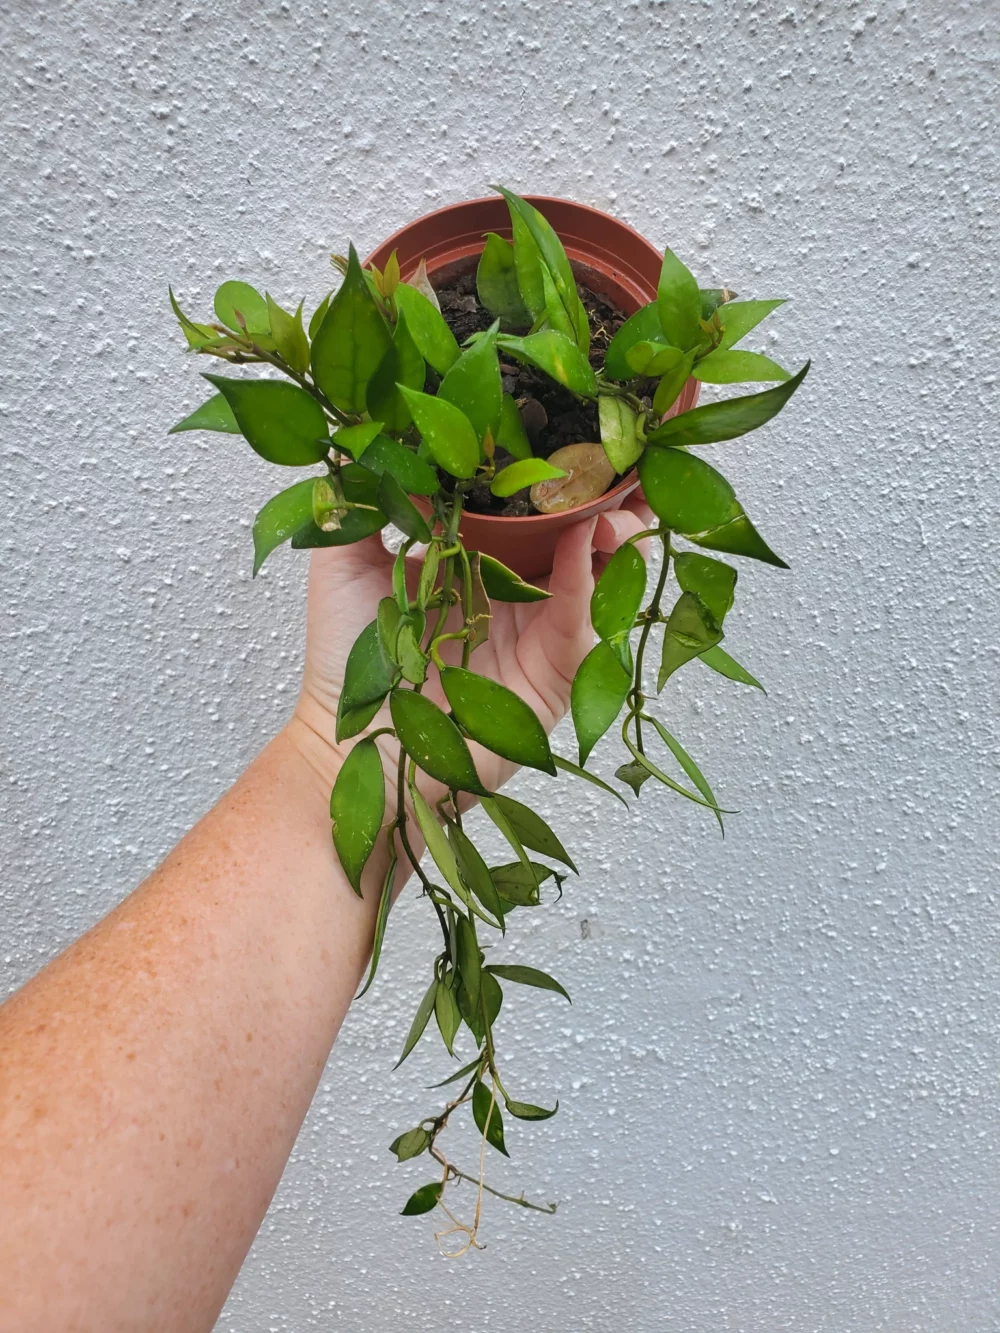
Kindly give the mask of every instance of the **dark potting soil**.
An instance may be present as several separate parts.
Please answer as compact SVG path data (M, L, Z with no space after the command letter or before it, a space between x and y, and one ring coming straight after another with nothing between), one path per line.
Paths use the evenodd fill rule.
M518 402L527 435L536 456L545 457L566 444L600 441L597 403L583 402L537 369L501 357L502 388ZM489 328L494 319L478 300L474 269L437 289L441 311L460 344L472 334ZM579 284L578 289L589 319L591 334L590 362L597 371L603 366L607 345L627 317L600 295ZM537 513L526 489L504 500L493 496L485 483L475 487L467 494L466 506L475 512L515 516ZM504 450L498 449L496 456L498 467L511 460Z

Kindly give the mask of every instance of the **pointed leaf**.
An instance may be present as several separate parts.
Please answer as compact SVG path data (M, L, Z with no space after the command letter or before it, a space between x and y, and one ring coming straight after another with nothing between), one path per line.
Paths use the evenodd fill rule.
M555 1115L558 1110L559 1104L557 1100L555 1108L550 1109L506 1098L505 1102L506 1108L514 1117L524 1120L537 1121L545 1120Z
M350 650L345 669L343 685L338 705L335 739L338 743L357 734L365 728L380 708L393 683L394 671L384 654L380 645L377 621L373 620L361 633Z
M193 412L171 428L168 434L172 434L192 430L207 430L235 434L241 431L227 399L223 394L217 393Z
M701 316L703 320L710 321L713 315L722 305L735 300L737 293L727 288L719 288L715 289L700 289L701 303Z
M291 540L294 549L348 545L372 535L385 526L388 520L378 507L377 479L365 469L356 464L348 464L339 471L344 499L354 505L362 505L366 508L350 509L343 515L339 529L327 531L312 522L297 531Z
M616 473L624 475L634 466L644 448L637 435L637 414L622 398L602 393L598 398L598 405L601 439L606 454Z
M566 470L553 466L542 458L528 458L512 463L498 471L490 485L490 490L493 495L504 498L514 495L517 491L534 485L539 482L567 477Z
M293 384L275 380L243 380L207 374L203 377L222 392L232 410L240 430L256 452L268 461L287 466L309 465L324 460L329 447L327 419L318 402L306 391Z
M400 311L391 341L373 372L366 388L367 409L372 418L381 421L389 431L404 432L412 420L410 409L400 391L400 385L417 390L423 390L426 374L424 360L409 333L404 313Z
M553 759L557 768L585 780L589 783L609 793L627 807L627 803L621 795L613 788L596 775L564 758L554 754Z
M314 479L309 478L277 494L262 507L255 520L253 527L254 557L253 576L256 576L269 554L312 520L312 498Z
M509 911L513 906L538 906L540 901L539 885L555 874L550 868L540 863L516 861L506 865L491 867L490 872L498 893Z
M491 599L504 602L528 603L546 600L552 595L545 590L525 582L513 571L494 558L485 554L480 554L480 570L484 587Z
M761 322L773 311L785 303L783 299L776 300L756 300L728 303L719 312L724 331L720 346L724 350L730 348Z
M662 690L669 676L691 659L717 644L722 639L722 632L705 603L695 593L683 592L674 606L665 626L661 661L656 690Z
M677 761L698 790L712 806L720 827L724 831L723 819L716 798L710 785L697 764L679 741L655 718L646 716L646 720L651 724L671 751Z
M467 887L476 897L488 913L492 914L503 929L504 909L489 869L476 847L463 830L456 825L449 825L447 835L456 859L460 874Z
M634 374L645 377L657 377L674 370L685 358L685 352L680 348L659 340L645 340L635 343L626 354L626 359Z
M477 1126L489 1144L504 1155L509 1156L504 1141L502 1117L495 1097L482 1081L478 1080L473 1091L473 1116Z
M545 730L530 706L511 690L489 678L459 667L447 667L440 672L441 683L453 713L459 724L473 740L514 763L537 768L554 776L556 772Z
M182 311L171 288L168 288L171 307L185 336L189 349L196 351L219 344L225 341L222 335L208 325L195 323Z
M371 421L352 426L343 427L336 431L332 438L335 447L347 453L355 460L359 460L382 430L382 423L378 421Z
M523 419L515 401L510 394L504 393L502 399L499 427L495 442L498 448L505 449L515 460L523 460L532 457L532 448L524 427Z
M624 381L634 379L636 374L628 360L628 351L640 342L662 340L664 335L660 323L658 306L655 301L643 307L624 322L610 342L605 358L605 374L608 378Z
M775 554L760 535L746 514L741 512L738 516L728 523L709 531L691 535L691 540L705 548L755 559L782 569L788 568L788 564Z
M458 969L460 976L460 987L465 990L468 1006L474 1010L478 1010L480 1004L481 988L481 952L472 923L466 916L459 914L456 920L456 937L458 961Z
M647 577L646 563L634 544L625 543L615 551L597 582L590 603L591 623L598 636L611 647L625 671L631 671L631 655L629 639L645 593Z
M733 605L735 587L737 580L737 571L723 562L691 552L685 552L676 556L674 562L674 572L681 590L696 594L708 608L720 628L726 615Z
M333 841L342 867L356 893L361 896L361 875L375 847L382 824L385 810L385 778L381 756L375 741L365 738L351 749L338 774L331 796L330 812L333 823Z
M471 478L477 470L481 456L479 439L472 424L462 411L447 400L403 387L401 391L423 440L437 464L452 475L464 479Z
M778 413L802 382L809 370L808 360L795 376L774 388L694 408L664 422L648 435L649 443L661 445L689 446L721 442L736 438L763 425Z
M587 358L566 334L548 329L522 337L500 334L497 340L499 347L516 358L535 366L578 395L592 398L597 396L597 378Z
M459 876L457 862L450 844L440 824L417 787L410 788L414 807L414 815L429 854L442 875L446 883L462 897L466 892Z
M438 309L428 298L426 294L409 283L401 283L396 290L394 298L398 311L405 314L410 335L423 358L440 375L445 375L460 355L459 346L450 328Z
M696 354L692 351L687 353L670 369L666 370L659 382L653 398L653 408L654 418L664 416L678 399L690 377Z
M277 304L269 294L265 294L270 331L275 343L275 350L298 374L304 374L309 368L310 357L309 342L306 336L302 320L303 306L301 302L294 314L290 314Z
M723 476L700 458L677 449L647 447L638 463L639 476L648 502L658 517L671 530L684 534L709 531L729 522L742 512L732 488Z
M405 1041L401 1055L394 1068L398 1068L409 1055L423 1034L434 1008L438 982L434 980L428 988L419 1005Z
M526 327L531 324L531 318L525 306L518 286L513 245L494 233L487 233L485 246L479 261L477 272L477 287L480 303L493 315L501 319L506 326L515 328Z
M464 350L445 375L438 389L437 397L457 407L471 423L479 439L483 439L488 431L494 438L499 430L502 402L501 378L497 350L497 337L498 323L496 323L471 346Z
M455 724L433 701L411 690L393 689L390 701L393 723L402 746L423 770L450 789L467 791L480 795L488 794L479 779L467 744Z
M420 1125L398 1136L390 1146L390 1151L396 1155L398 1162L403 1162L419 1155L426 1150L431 1140L430 1133Z
M433 468L412 450L385 435L376 434L357 461L376 476L389 472L408 494L434 495L439 487L438 477Z
M427 544L431 541L431 530L423 516L414 505L391 472L386 471L379 478L377 492L377 502L379 507L389 520L409 538L414 541Z
M440 1199L443 1187L443 1181L435 1181L421 1187L411 1195L401 1211L401 1215L406 1216L419 1215L432 1211Z
M545 310L545 296L542 272L543 264L537 245L522 215L511 208L512 237L517 283L524 304L532 321L540 320Z
M504 795L497 793L490 798L491 803L504 817L524 847L560 861L576 873L577 868L556 835L544 820L528 807Z
M585 764L596 743L613 724L619 715L632 683L631 673L624 668L612 648L603 641L598 643L584 659L577 671L571 687L571 710L579 746L581 768Z
M317 307L311 316L308 328L308 335L310 340L315 338L329 307L330 302L333 296L333 292L329 292L323 299Z
M639 797L641 786L653 776L647 768L633 760L620 766L615 773L615 777L630 786L636 797Z
M714 384L726 384L744 382L787 381L790 374L767 356L748 351L718 349L694 364L692 374L696 380Z
M227 281L218 288L214 301L215 312L220 322L235 332L242 333L245 324L246 333L266 335L271 331L267 304L264 297L251 285L237 281ZM243 325L237 317L237 310L242 317Z
M696 281L688 269L668 247L665 252L658 284L657 301L660 322L666 342L685 351L695 347L702 340L701 319L701 295Z
M392 338L389 328L369 288L355 250L351 244L348 267L343 283L334 296L313 339L311 357L313 377L320 390L342 411L362 413L365 409L368 382L391 344Z
M576 330L576 343L585 355L589 347L589 329L585 314L581 322L581 304L572 268L563 246L552 226L540 211L523 199L501 186L493 186L507 201L512 220L517 216L523 221L534 241L543 264L547 268L571 327Z
M480 1064L483 1056L477 1055L474 1059L450 1076L436 1084L429 1086L433 1089L443 1087L458 1081L472 1073Z
M456 997L453 988L443 981L438 981L435 1003L435 1017L444 1044L449 1054L454 1056L453 1043L461 1022L461 1017Z
M716 646L699 655L700 660L714 671L729 679L752 686L759 689L766 694L763 686L754 676L720 647Z
M571 1002L569 994L560 983L543 971L527 966L490 964L486 970L490 973L515 983L531 986L556 992Z
M356 998L363 996L370 987L375 977L380 957L390 908L392 901L392 892L397 861L396 854L394 850L383 882L376 920L372 953L368 975L363 987Z

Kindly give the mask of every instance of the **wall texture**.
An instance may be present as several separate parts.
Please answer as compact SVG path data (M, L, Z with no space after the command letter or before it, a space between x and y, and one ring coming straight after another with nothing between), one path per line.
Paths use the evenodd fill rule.
M793 365L812 355L813 376L777 425L727 449L730 475L792 572L746 567L728 642L769 687L766 699L691 670L671 691L673 722L739 813L723 843L700 811L649 798L624 818L577 790L555 799L552 818L581 851L581 880L521 932L569 985L577 1003L518 997L506 1035L533 1093L563 1098L559 1117L543 1127L511 1127L513 1161L494 1169L496 1182L561 1203L555 1219L489 1208L486 1253L450 1265L436 1255L428 1222L394 1215L419 1172L394 1165L385 1145L445 1070L430 1044L396 1077L389 1074L431 944L425 914L410 900L394 916L382 981L349 1018L281 1188L219 1326L234 1333L513 1329L771 1333L987 1333L1000 1327L998 1203L997 599L996 361L997 0L603 0L373 3L21 1L2 20L4 188L0 202L4 287L0 442L3 767L1 987L12 989L129 890L222 790L288 712L300 663L304 562L283 551L252 585L248 525L276 479L230 439L164 433L200 394L165 301L168 280L197 309L223 277L242 276L288 299L325 290L330 248L370 245L417 212L482 192L492 179L605 207L688 257L703 280L793 298L762 345Z

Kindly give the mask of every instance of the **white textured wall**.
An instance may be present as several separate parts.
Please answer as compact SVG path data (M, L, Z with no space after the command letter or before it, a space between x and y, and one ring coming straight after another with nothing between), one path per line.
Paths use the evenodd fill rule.
M421 210L481 193L489 180L605 206L690 258L700 277L758 295L790 294L769 348L791 365L811 354L814 372L778 425L725 449L727 470L792 573L746 567L728 643L770 687L769 700L690 669L669 693L670 718L740 814L722 843L703 813L650 793L624 818L577 788L546 797L584 872L557 907L518 923L520 948L564 978L577 1001L510 996L503 1033L526 1094L563 1100L554 1122L509 1128L514 1162L492 1166L494 1181L561 1201L554 1220L489 1206L486 1252L451 1266L435 1255L429 1221L394 1215L423 1169L394 1166L386 1142L431 1103L421 1087L446 1070L431 1044L396 1077L389 1074L433 945L426 913L410 900L393 917L382 981L350 1017L270 1214L219 1326L237 1333L434 1330L803 1333L987 1333L1000 1327L998 1205L997 594L996 317L997 178L995 106L998 0L724 0L347 3L13 2L3 20L2 365L2 988L12 988L122 897L208 806L288 713L299 670L304 560L282 552L252 585L249 522L280 477L229 438L164 433L202 395L167 308L166 282L203 309L219 279L242 275L287 300L324 291L329 248L370 245Z

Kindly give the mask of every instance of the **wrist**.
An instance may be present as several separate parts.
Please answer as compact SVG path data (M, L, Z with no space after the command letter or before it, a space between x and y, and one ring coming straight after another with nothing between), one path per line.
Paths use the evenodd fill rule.
M300 698L291 717L283 729L284 738L315 776L320 790L325 800L329 802L329 795L346 756L334 739L335 724L331 718L312 701L305 698Z

